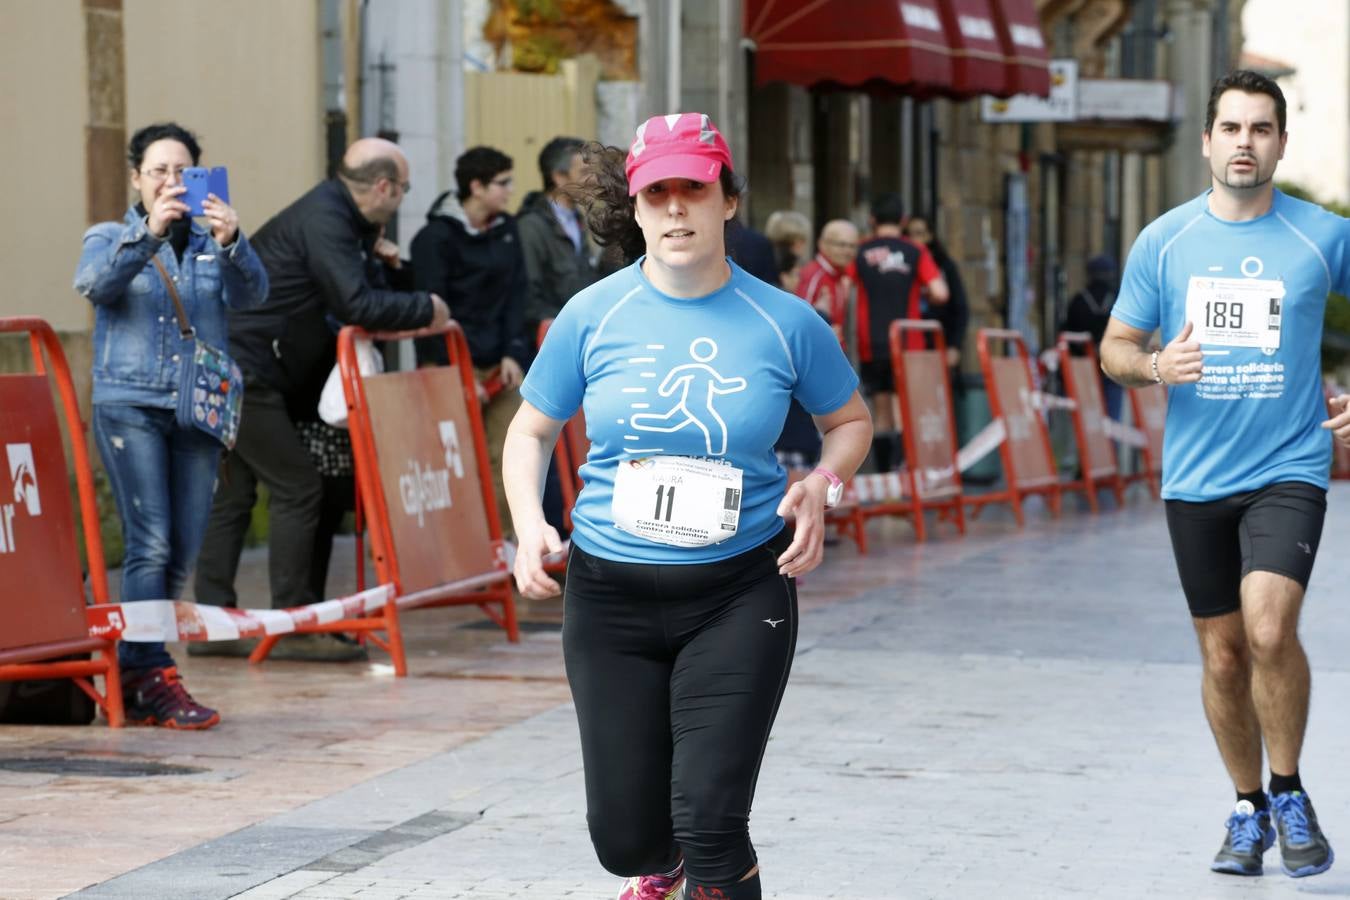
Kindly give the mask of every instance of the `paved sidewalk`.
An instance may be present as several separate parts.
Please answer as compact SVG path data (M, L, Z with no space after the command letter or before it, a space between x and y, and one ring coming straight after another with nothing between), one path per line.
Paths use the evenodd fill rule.
M870 558L842 546L802 587L805 607L795 668L764 766L752 826L763 868L766 897L788 900L930 898L1350 896L1350 861L1321 876L1295 881L1279 873L1278 850L1269 851L1265 878L1240 879L1207 872L1233 798L1200 710L1198 658L1172 564L1160 504L1135 493L1126 509L1051 521L1037 509L1021 533L992 510L964 541L949 536L915 547L902 524L874 523ZM539 628L512 648L462 610L426 612L409 679L394 681L381 668L272 664L250 672L234 661L190 660L193 689L223 691L232 703L221 728L197 736L91 728L0 731L0 753L157 759L203 770L195 774L124 780L68 777L22 784L0 764L0 898L51 898L92 883L73 897L281 900L612 897L618 883L597 866L586 836L577 732L561 673L555 607L526 611ZM1350 620L1344 613L1350 558L1343 549L1350 522L1350 485L1337 485L1303 623L1316 684L1303 771L1327 834L1350 854L1350 655ZM82 829L123 857L91 862L74 845L53 846L60 831L34 804L79 800L98 818ZM152 836L155 847L126 842L125 832ZM141 812L152 809L177 823L166 827Z

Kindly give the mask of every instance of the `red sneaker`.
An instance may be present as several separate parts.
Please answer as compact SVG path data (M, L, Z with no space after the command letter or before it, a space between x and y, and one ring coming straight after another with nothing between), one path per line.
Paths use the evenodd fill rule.
M175 729L198 730L210 728L221 722L218 712L197 703L184 687L176 666L159 668L123 671L122 684L126 721L127 725L150 725Z
M648 875L632 877L625 881L616 900L679 900L685 879L682 861L673 875Z

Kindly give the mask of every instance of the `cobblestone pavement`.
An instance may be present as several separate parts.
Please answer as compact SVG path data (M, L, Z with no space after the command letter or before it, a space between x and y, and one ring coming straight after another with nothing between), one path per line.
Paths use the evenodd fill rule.
M1233 799L1200 708L1198 657L1173 567L1160 505L1139 493L1123 509L1051 520L1036 508L1023 532L988 514L964 541L947 534L916 547L903 524L873 523L873 553L864 559L843 546L803 585L804 613L795 668L761 775L752 824L767 897L788 900L931 898L1350 896L1350 863L1298 882L1279 873L1278 848L1267 853L1267 876L1245 880L1207 872ZM618 883L596 864L586 836L577 735L561 669L554 608L525 614L540 626L515 647L476 627L464 611L427 612L410 679L394 681L376 663L361 667L278 664L251 671L234 661L193 659L187 665L194 688L224 697L225 724L200 736L87 728L0 731L0 754L153 759L202 769L196 774L121 780L9 773L0 765L0 898L76 897L283 900L613 897ZM1350 485L1336 487L1302 626L1315 677L1311 719L1302 772L1332 843L1350 848L1350 622L1344 613L1349 572ZM53 822L49 809L88 811L85 824Z

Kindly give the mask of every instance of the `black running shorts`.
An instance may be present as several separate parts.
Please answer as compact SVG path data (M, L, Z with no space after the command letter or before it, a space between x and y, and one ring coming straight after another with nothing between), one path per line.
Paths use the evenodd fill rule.
M1279 482L1258 490L1208 502L1166 501L1168 525L1180 579L1193 618L1215 617L1240 609L1240 582L1248 573L1256 570L1276 573L1292 579L1306 589L1316 556L1326 510L1326 491L1304 482Z
M895 393L895 385L890 357L860 363L859 369L860 380L868 395L879 393Z

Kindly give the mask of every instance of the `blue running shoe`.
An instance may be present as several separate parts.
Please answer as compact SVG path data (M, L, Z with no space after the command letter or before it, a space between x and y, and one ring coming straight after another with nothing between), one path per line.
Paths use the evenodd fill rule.
M1282 867L1286 874L1296 878L1319 874L1329 869L1334 861L1334 854L1328 840L1321 830L1309 798L1301 790L1272 795L1271 801L1281 849Z
M1257 811L1251 802L1244 800L1238 802L1226 823L1227 835L1211 866L1212 871L1243 876L1258 876L1263 874L1263 853L1275 843L1276 833L1271 824L1271 816L1268 810Z

